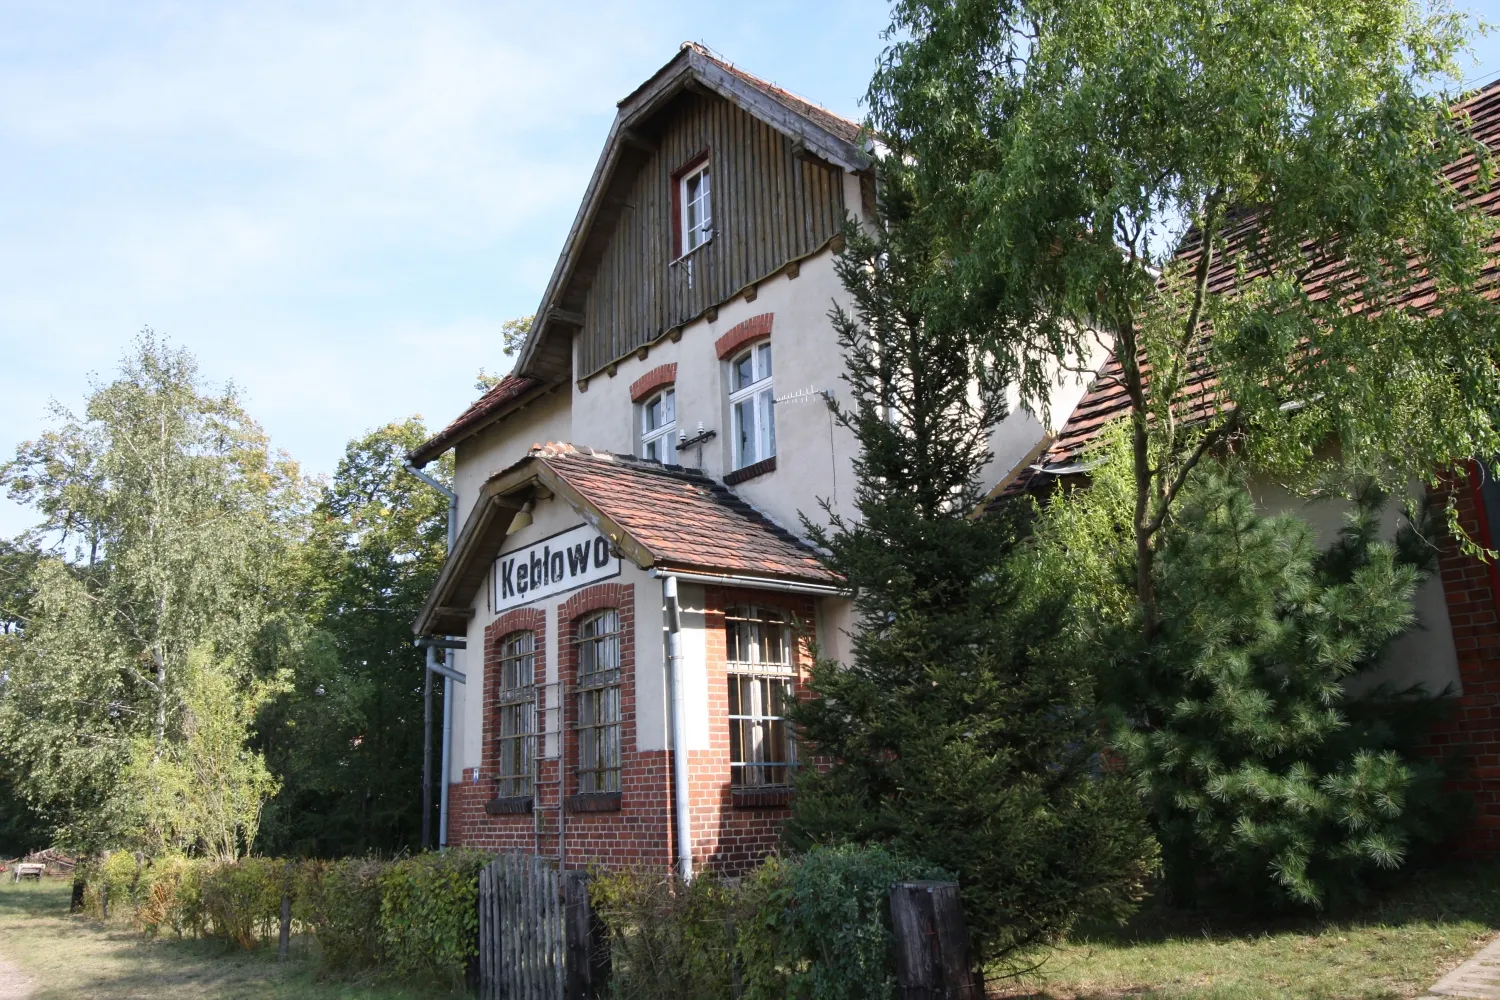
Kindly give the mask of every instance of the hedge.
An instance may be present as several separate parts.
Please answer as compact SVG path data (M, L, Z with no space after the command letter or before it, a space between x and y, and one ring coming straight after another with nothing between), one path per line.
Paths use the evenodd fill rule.
M319 943L322 961L333 970L348 972L368 969L461 985L477 945L477 878L488 856L474 851L454 850L393 859L289 860L249 857L232 864L173 855L141 860L127 852L113 852L82 867L86 912L100 918L107 888L111 917L125 917L144 934L153 937L166 933L220 940L230 947L253 950L278 940L282 897L290 895L294 922Z

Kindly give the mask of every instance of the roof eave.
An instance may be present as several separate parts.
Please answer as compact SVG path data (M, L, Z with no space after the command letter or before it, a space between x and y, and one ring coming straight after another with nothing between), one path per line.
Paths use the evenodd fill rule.
M406 460L416 467L420 468L483 431L505 417L530 404L543 395L557 388L560 383L539 380L536 385L499 407L452 433L438 433L407 454Z

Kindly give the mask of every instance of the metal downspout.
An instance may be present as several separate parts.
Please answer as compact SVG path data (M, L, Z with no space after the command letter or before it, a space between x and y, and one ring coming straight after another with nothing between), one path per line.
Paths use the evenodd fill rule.
M686 731L686 702L681 653L681 614L678 596L678 582L676 576L666 575L663 579L663 593L667 614L668 663L672 710L672 730L673 792L679 873L683 880L690 880L693 875L692 840Z
M431 774L432 671L435 664L435 655L429 647L424 688L424 754L423 849L430 845ZM439 847L445 849L447 842L448 785L451 745L453 680L451 676L444 676L444 708L439 829ZM457 495L455 491L406 460L402 466L411 474L446 497L448 501L446 553L451 554L455 546L457 529ZM444 663L450 674L455 673L454 651L447 648L444 652Z

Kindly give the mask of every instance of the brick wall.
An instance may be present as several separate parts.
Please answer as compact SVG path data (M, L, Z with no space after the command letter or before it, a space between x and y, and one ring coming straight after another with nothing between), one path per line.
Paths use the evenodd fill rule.
M577 681L577 651L573 638L580 620L592 612L612 608L619 612L621 632L621 793L617 807L604 812L567 809L562 837L567 865L646 866L664 869L672 864L674 836L671 826L670 757L666 751L637 751L635 727L635 616L632 586L609 583L581 589L558 608L558 669L570 692ZM576 694L563 698L562 732L565 737L562 765L566 779L560 787L555 782L558 762L543 762L534 796L533 812L493 815L485 810L496 790L499 641L510 632L524 628L538 632L538 664L544 663L545 611L525 607L501 616L485 630L483 744L481 774L476 784L473 769L465 769L463 782L450 785L450 843L493 851L513 849L553 856L558 854L558 797L577 794ZM538 710L540 723L554 715Z
M705 588L706 655L710 749L694 751L689 758L691 817L695 866L704 865L730 875L742 874L779 845L781 828L790 814L789 799L776 804L750 801L742 794L738 803L731 784L727 656L724 612L726 608L743 603L780 609L790 613L794 621L793 663L795 668L794 691L800 698L811 661L809 648L814 611L812 598L788 594L709 587Z
M1461 553L1453 538L1444 542L1439 565L1457 655L1462 691L1451 717L1430 737L1438 752L1459 755L1464 771L1457 787L1473 796L1477 819L1460 846L1468 855L1500 855L1500 616L1497 612L1497 567ZM1487 524L1480 495L1478 470L1471 467L1467 480L1455 484L1453 495L1461 526L1486 548L1494 548L1492 526Z
M579 591L558 609L559 671L571 687L577 680L576 628L580 619L597 610L618 609L621 625L621 793L617 809L602 811L567 810L564 840L568 865L642 866L666 871L675 861L671 758L669 752L636 750L635 662L636 620L632 588L628 585L602 584ZM742 874L779 844L780 830L790 812L787 800L736 798L731 784L725 608L741 603L784 609L794 617L794 688L798 697L806 696L802 683L809 667L814 607L811 597L710 587L705 589L709 748L689 754L689 790L695 866ZM485 811L496 790L499 644L502 637L522 628L537 632L538 664L545 662L545 613L528 607L502 615L485 630L483 753L477 782L474 769L465 769L463 782L450 785L450 843L494 851L515 849L554 856L556 851L557 786L544 783L558 765L546 762L535 800L538 817L528 813L493 815ZM565 742L563 796L577 794L576 696L568 696L563 707Z

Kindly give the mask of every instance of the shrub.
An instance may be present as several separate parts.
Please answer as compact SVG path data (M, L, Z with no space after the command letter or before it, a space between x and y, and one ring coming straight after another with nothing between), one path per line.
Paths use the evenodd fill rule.
M271 927L278 924L282 896L289 886L287 862L264 858L248 857L237 862L214 864L205 871L202 884L202 909L212 936L238 945L248 950L257 947L261 939L270 935Z
M918 879L943 879L953 877L927 863L903 858L881 846L815 847L803 856L787 859L771 858L746 879L743 887L736 950L743 972L745 1000L872 1000L896 997L894 942L889 916L889 890L893 883Z
M334 970L349 970L375 966L380 958L381 891L380 876L387 863L373 858L351 858L332 862L313 861L304 863L302 884L297 903L298 916L310 925L321 947L324 962Z
M735 892L731 887L708 872L685 884L678 878L645 871L622 871L600 875L590 883L590 900L610 933L612 989L621 1000L690 1000L733 996Z
M462 984L470 959L477 954L478 916L478 875L490 856L473 850L452 849L442 853L425 853L390 863L379 876L379 939L385 963L398 976L433 976L455 987Z

